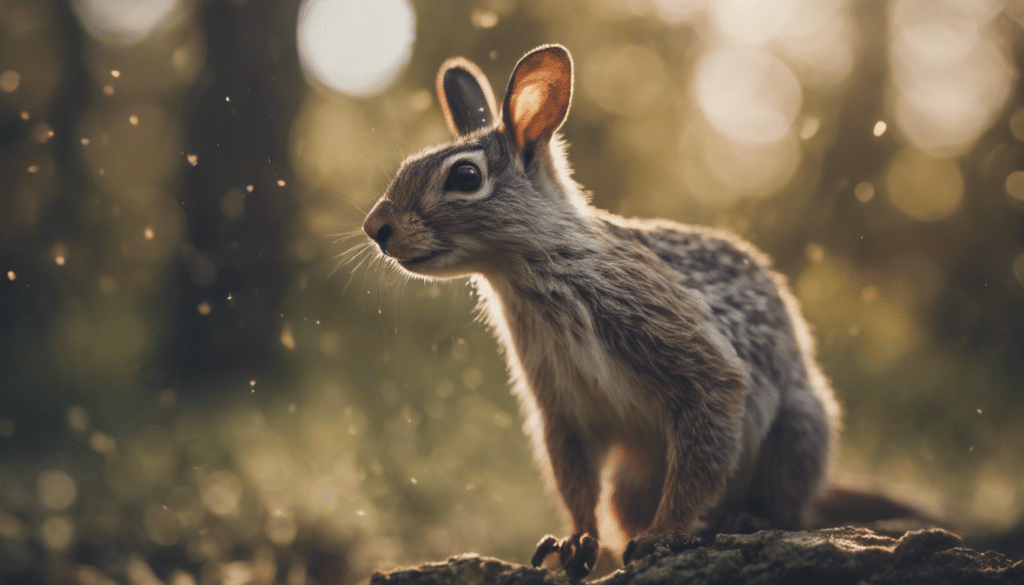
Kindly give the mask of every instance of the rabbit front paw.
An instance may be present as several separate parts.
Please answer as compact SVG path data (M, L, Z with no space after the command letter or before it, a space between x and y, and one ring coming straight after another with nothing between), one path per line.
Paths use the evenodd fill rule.
M588 533L582 533L559 539L550 535L545 536L539 543L531 561L532 566L539 568L550 554L557 552L559 562L570 579L579 580L587 576L592 570L596 562L599 550L597 539L593 537Z
M626 566L632 561L645 557L654 552L657 547L662 546L667 548L673 553L678 553L687 550L708 546L707 541L684 532L672 532L665 534L649 534L638 536L629 541L623 555L623 562Z

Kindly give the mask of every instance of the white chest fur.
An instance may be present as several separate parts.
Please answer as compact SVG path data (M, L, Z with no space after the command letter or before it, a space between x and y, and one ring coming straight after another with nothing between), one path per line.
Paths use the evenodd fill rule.
M623 366L620 359L610 353L595 331L592 318L584 318L569 326L548 314L526 310L517 311L509 307L514 303L494 289L486 279L477 275L474 280L480 299L481 311L502 346L514 384L513 389L520 401L529 427L529 419L538 402L556 410L555 415L571 423L583 434L600 431L601 435L616 435L615 430L633 433L642 428L651 428L659 425L659 416L651 403L643 399L642 380ZM575 307L582 315L589 317L586 307Z

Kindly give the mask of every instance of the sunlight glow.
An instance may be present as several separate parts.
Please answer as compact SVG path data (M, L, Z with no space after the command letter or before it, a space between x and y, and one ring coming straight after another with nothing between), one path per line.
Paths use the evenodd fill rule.
M968 150L982 133L989 128L1008 98L1013 84L1011 64L1002 43L996 36L996 28L987 22L993 16L991 12L957 0L926 2L922 0L899 0L893 6L891 56L893 82L897 89L894 106L895 117L901 131L919 149L937 156L959 155Z
M303 0L299 10L297 39L300 61L305 71L317 81L333 91L359 97L375 95L389 86L409 61L415 36L415 13L407 0L377 0L370 2L355 0Z
M180 0L135 0L128 2L121 0L74 0L73 6L83 26L95 37L108 43L120 45L130 45L143 41L160 28L167 25L180 7Z
M886 178L887 191L893 204L908 216L923 221L931 221L941 219L950 215L959 207L964 194L964 182L962 174L956 162L951 160L936 159L923 155L911 148L905 148L892 159Z
M767 2L760 0L720 0L709 5L709 11L724 35L734 42L749 44L760 44L778 37L793 14L795 0L776 0Z
M723 135L742 143L770 143L779 141L787 135L802 106L802 87L794 73L783 61L768 53L756 50L731 49L712 51L704 55L697 68L695 79L698 104L708 120Z

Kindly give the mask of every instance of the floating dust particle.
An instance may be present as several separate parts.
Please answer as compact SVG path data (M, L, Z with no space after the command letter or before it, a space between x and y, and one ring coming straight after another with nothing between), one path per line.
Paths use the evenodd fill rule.
M294 350L296 346L295 338L294 338L291 327L289 323L284 323L281 330L280 339L281 344L288 350Z
M29 120L31 116L29 112L27 111L22 111L20 114L21 119L25 121Z
M212 306L207 300L197 305L197 312L200 314L205 316L210 314L212 311Z
M26 169L28 173L33 173L31 174L37 173L39 169L38 165L31 165Z
M60 255L59 255L54 258L55 263L59 266L64 266L66 261L64 256Z
M138 126L139 122L139 120L138 116L133 114L129 116L129 120L130 124L134 126Z
M103 94L108 97L112 96L114 94L114 90L113 86L108 84L103 86L102 91Z
M118 70L111 70L110 75L115 78L119 78L121 74L122 73Z
M277 185L280 187L284 187L286 184L285 180L282 179L277 181Z
M198 164L198 155L196 154L190 154L186 157L189 164L194 167Z
M880 120L873 126L873 132L874 136L879 137L883 135L887 131L887 126L886 122Z
M45 123L39 123L34 125L31 131L32 136L35 141L41 144L45 144L46 143L55 136L55 132L53 131L52 127Z
M16 275L14 271L12 270L7 272L7 276L10 281L14 281L16 279Z
M88 146L90 143L90 139L85 137L81 138L81 144L84 146Z
M152 227L147 227L144 231L144 236L146 240L153 240L155 235L154 231Z
M252 193L254 190L254 186L252 185L247 185L245 189L247 191L245 192Z
M225 96L225 100L226 102L230 102L230 98L229 96Z

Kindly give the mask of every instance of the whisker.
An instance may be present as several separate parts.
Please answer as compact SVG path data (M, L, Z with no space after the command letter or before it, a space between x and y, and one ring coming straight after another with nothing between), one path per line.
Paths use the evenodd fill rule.
M365 274L369 269L369 265L366 261L373 257L372 252L370 253L364 254L355 265L350 272L350 275L342 289L341 294L343 295L354 279L357 270L365 265L364 276L364 283L365 281Z
M335 234L326 237L333 237L332 244L337 244L345 241L350 240L357 238L361 236L366 237L364 233L360 230L359 232L354 232L346 234Z
M383 324L382 309L382 291L383 287L382 283L385 274L383 270L384 256L381 256L381 261L378 267L377 296L377 300L378 326L379 324L381 334L386 338L386 331Z
M329 196L349 204L357 210L359 211L365 216L368 212L350 200L348 199L332 193L328 193Z
M373 251L373 247L368 243L364 243L352 248L334 257L340 259L335 268L328 274L329 279L342 265L350 263L357 258L363 256L350 271L354 272L365 260Z
M369 248L371 249L375 246L370 242L362 242L338 254L333 258L341 258L343 263L353 257L358 253Z

